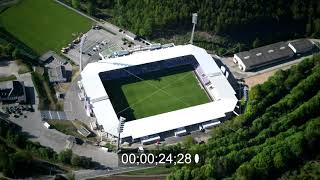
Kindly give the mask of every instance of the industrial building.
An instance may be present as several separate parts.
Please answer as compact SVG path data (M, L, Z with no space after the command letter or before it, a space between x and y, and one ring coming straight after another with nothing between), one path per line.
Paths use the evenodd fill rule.
M301 54L310 52L315 46L310 40L306 39L299 39L301 40L292 41L294 42L289 42L288 46L290 47L295 54Z
M26 102L26 95L24 83L23 81L8 81L4 82L1 82L0 85L0 102Z
M227 78L209 54L204 49L191 45L187 45L175 46L171 45L163 48L140 50L120 57L110 58L104 58L100 61L88 64L81 73L81 80L78 84L84 95L85 106L88 115L95 116L100 127L103 127L106 136L118 137L119 118L115 111L103 84L103 78L113 78L126 77L126 71L140 71L136 73L154 72L156 67L174 66L178 66L186 64L192 64L196 65L195 72L198 77L198 79L212 99L209 103L207 103L173 111L125 122L123 130L120 135L122 142L140 142L145 145L162 139L164 133L172 132L173 136L179 136L187 133L186 127L194 126L200 129L213 127L221 123L220 119L231 115L234 110L238 101L236 93L228 81Z
M297 54L307 53L313 50L314 46L312 42L307 39L300 39L295 41L289 42L280 42L261 47L253 49L248 51L241 52L234 54L233 62L239 65L237 66L243 71L248 71L256 69L275 64L279 63L283 61L288 60L293 57Z

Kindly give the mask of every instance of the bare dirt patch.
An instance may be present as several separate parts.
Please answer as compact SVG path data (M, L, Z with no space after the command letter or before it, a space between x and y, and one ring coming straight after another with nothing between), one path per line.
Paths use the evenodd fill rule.
M250 88L257 84L260 84L264 82L278 70L274 70L272 71L271 71L264 73L254 76L249 77L245 79L245 82L249 87Z

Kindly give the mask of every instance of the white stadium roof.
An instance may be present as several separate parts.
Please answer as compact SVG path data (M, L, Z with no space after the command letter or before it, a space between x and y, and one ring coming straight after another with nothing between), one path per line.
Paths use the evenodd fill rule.
M124 130L121 134L121 138L130 137L130 136L134 139L175 129L220 118L225 116L225 113L233 111L238 101L235 95L236 94L232 87L215 62L212 58L204 49L191 45L182 45L168 48L150 51L143 51L134 53L127 56L112 58L88 64L81 73L83 87L92 106L92 109L97 119L99 124L103 126L105 131L115 136L118 136L117 129L119 121L104 87L99 75L99 73L131 66L154 62L188 55L193 55L212 84L212 94L219 97L218 100L212 102L174 111L126 122L124 126Z

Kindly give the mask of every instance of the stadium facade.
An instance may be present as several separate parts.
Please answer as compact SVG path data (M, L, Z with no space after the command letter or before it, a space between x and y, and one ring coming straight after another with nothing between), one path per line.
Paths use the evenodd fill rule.
M190 127L208 127L220 124L220 119L225 117L233 112L238 100L235 95L236 93L221 70L209 54L203 49L192 45L171 46L165 46L161 48L138 51L122 57L111 58L88 64L81 73L81 77L80 86L84 93L87 113L95 116L99 125L103 127L104 131L107 135L117 137L118 135L119 118L115 111L103 84L104 80L110 80L118 78L124 78L132 74L137 75L157 71L162 69L180 66L188 64L194 66L194 71L199 81L211 100L211 102L173 111L125 122L123 131L120 136L122 140L131 142L135 141L148 142L162 138L170 134L186 133Z

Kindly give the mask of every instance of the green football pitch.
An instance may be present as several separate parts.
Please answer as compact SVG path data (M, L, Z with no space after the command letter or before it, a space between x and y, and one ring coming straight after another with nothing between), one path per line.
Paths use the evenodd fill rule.
M89 30L92 23L92 21L74 12L51 0L21 0L19 3L9 8L0 14L0 24L10 33L18 39L36 51L40 55L49 50L53 50L59 52L61 48L71 42L75 38L73 35L81 32L85 32Z
M209 102L210 100L205 92L201 87L192 70L192 69L184 67L177 69L163 70L161 71L127 78L103 82L115 110L118 115L127 118L127 120L133 120L172 111L197 105Z

